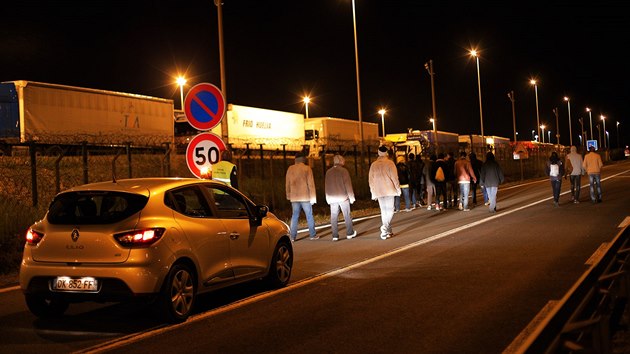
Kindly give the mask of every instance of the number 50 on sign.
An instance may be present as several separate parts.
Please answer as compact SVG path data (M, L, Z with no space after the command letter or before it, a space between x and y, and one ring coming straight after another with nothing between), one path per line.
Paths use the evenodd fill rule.
M192 174L198 178L202 178L201 170L205 167L210 169L212 164L215 164L220 161L221 152L225 150L226 146L220 137L212 133L206 133L208 132L199 134L192 139L188 145L186 152L186 159L188 167Z

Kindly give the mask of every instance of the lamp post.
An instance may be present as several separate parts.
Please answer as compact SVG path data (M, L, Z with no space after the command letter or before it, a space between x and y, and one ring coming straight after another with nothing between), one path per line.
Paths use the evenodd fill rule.
M552 131L550 130L548 130L548 143L551 143L551 135Z
M620 146L619 139L619 128L620 122L618 121L616 122L617 134L617 148L621 147Z
M545 125L540 125L539 127L542 129L541 142L544 143L544 135Z
M305 105L305 115L308 120L309 116L308 106L311 100L310 101L310 97L306 96L303 99L303 101Z
M535 140L535 130L532 130L532 140Z
M438 143L437 131L435 125L435 119L437 118L436 111L435 96L434 81L434 77L433 62L434 61L430 60L426 63L425 64L425 68L428 72L430 76L431 86L432 101L433 133L434 133L436 149L437 149Z
M583 138L585 134L583 123L583 120L581 116L579 119L578 119L581 126L580 143L581 146L584 146L585 142L586 139L583 139Z
M436 120L434 118L430 118L430 122L431 122L433 126L433 130L435 131L436 130L435 126L436 128Z
M214 3L217 8L218 41L219 47L220 78L221 82L221 91L224 98L227 103L228 101L225 68L223 30L222 2L221 0L220 0L214 0ZM229 147L228 126L228 119L223 119L221 122L221 132L223 140Z
M536 108L537 126L540 128L539 110L538 100L537 87L537 81L533 79L531 79L530 82L530 84L534 85L535 91ZM540 129L538 131L538 135L540 135ZM543 139L544 141L544 136Z
M565 95L564 99L567 103L568 111L569 127L570 141L570 146L573 146L572 139L571 119L570 101L569 97L566 97Z
M560 139L559 126L558 109L556 106L553 110L553 112L556 118L556 127L557 131L556 136L556 145L559 146L559 137ZM548 142L551 143L551 141L550 136ZM549 133L551 132L550 130Z
M480 121L481 131L482 141L484 150L485 152L485 145L486 147L485 140L483 123L482 102L481 88L480 79L480 74L479 57L477 51L473 49L473 50L470 51L471 56L473 56L476 60L477 69L478 89L479 101Z
M609 148L609 147L606 141L606 134L605 119L606 117L602 115L600 115L601 119L603 123L603 129L605 134L604 135L604 146L602 147L606 148L604 149Z
M589 114L590 126L590 134L591 140L594 139L593 133L592 120L591 109L587 107L586 110Z
M512 104L513 122L514 138L515 143L517 140L516 124L515 119L515 100L514 91L512 90L511 92L507 94Z
M382 123L382 134L384 139L386 134L385 132L385 129L384 116L386 112L386 110L385 109L381 109L377 112L381 115Z
M364 171L364 135L361 105L360 83L359 76L359 72L358 49L357 39L356 20L355 1L353 0L352 1L353 24L354 34L355 60L356 68L357 90L358 112L360 139L361 170Z
M184 109L184 101L183 88L187 81L184 77L180 76L176 79L176 83L179 85L180 89L181 108L183 111Z
M596 127L598 131L598 149L600 148L604 148L602 147L601 136L601 130L599 124L596 124Z

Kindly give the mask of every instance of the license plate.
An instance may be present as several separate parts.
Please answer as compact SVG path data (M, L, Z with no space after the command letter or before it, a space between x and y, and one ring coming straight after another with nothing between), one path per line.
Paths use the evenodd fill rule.
M96 278L90 277L73 278L69 277L61 276L63 277L57 277L53 279L52 286L52 290L59 291L91 292L98 292L98 282Z

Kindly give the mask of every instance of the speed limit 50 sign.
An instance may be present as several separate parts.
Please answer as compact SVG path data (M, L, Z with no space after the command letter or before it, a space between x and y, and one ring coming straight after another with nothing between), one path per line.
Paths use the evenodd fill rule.
M221 152L226 149L226 145L220 137L212 133L205 132L197 135L192 139L188 145L186 152L186 159L188 167L192 174L199 178L203 178L202 169L206 168L211 169L211 165L220 161Z

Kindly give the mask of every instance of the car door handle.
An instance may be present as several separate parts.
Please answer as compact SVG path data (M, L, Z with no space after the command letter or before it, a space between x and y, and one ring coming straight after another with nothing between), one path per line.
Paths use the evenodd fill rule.
M240 236L240 234L236 232L232 232L231 234L230 232L230 238L231 240L235 240L239 238Z

